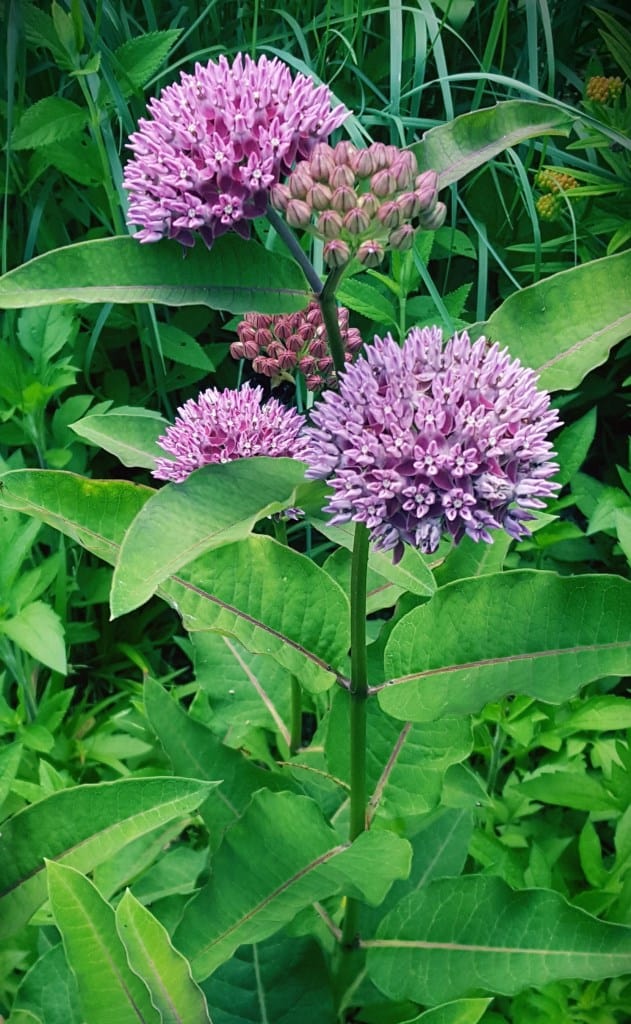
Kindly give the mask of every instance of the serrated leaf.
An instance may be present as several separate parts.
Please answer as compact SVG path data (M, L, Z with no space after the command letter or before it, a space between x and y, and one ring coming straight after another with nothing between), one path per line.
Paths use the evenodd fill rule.
M144 779L123 779L111 782L79 786L56 793L24 809L3 824L0 840L0 937L8 936L25 924L46 897L44 858L71 865L81 870L89 870L134 839L166 822L182 816L199 806L212 788L213 783L187 779L148 778Z
M429 1005L464 996L473 991L511 995L532 985L538 989L558 979L579 978L586 981L618 976L631 971L631 928L603 922L568 904L558 893L544 890L512 891L499 877L469 876L457 879L441 879L403 899L382 921L376 939L362 943L368 948L367 968L371 980L391 999L407 998Z
M183 30L181 28L150 32L142 36L125 41L114 53L114 58L118 63L117 76L123 95L127 96L132 92L143 87L160 67L177 41Z
M390 327L397 324L397 316L393 302L374 287L354 278L350 278L342 282L338 288L336 294L341 304L351 309L370 320Z
M67 958L75 974L85 1018L95 1024L161 1024L161 1015L152 1005L147 988L141 979L131 970L127 960L125 948L116 931L114 910L101 896L92 882L73 868L48 861L47 865L48 887L51 906L57 927L61 934Z
M151 302L177 306L200 304L236 313L253 311L272 313L293 312L307 305L309 295L303 273L292 260L269 252L252 240L247 241L233 234L220 237L209 252L200 244L187 251L172 241L144 245L128 236L82 242L46 253L0 277L0 308L6 309L53 304L70 301L93 303L136 303Z
M115 918L117 931L126 951L131 969L143 980L149 991L152 1004L159 1013L161 1024L212 1024L204 995L192 978L189 966L185 959L172 945L167 932L151 913L127 889L116 909Z
M79 436L114 455L126 466L154 469L157 457L168 457L156 442L164 433L170 423L157 413L149 413L145 410L120 407L101 414L89 415L68 426Z
M386 712L401 720L428 721L444 715L476 713L486 704L510 693L523 694L556 704L568 699L588 682L606 675L627 675L631 669L631 583L617 576L597 575L562 577L545 571L519 570L455 582L440 589L430 602L408 613L393 629L385 651L385 668L392 681L379 691L379 701Z
M12 134L11 145L14 150L34 149L63 141L82 132L88 122L88 112L70 100L55 96L42 99L25 110Z

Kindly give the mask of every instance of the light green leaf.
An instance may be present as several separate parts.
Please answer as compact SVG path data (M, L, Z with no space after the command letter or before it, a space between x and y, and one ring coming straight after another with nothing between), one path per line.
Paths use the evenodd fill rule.
M385 651L385 668L391 680L379 693L379 701L386 712L402 720L429 721L441 716L475 713L485 705L510 693L527 695L555 704L568 699L589 682L606 675L627 675L631 670L631 583L619 577L602 574L565 577L542 571L521 570L456 582L440 589L429 603L408 613L393 629Z
M631 928L603 922L570 905L556 892L541 890L512 891L500 878L474 875L457 879L443 878L406 897L383 920L375 939L363 943L368 949L367 967L371 980L391 999L407 998L430 1006L477 991L510 995L530 986L540 989L550 982L571 977L587 981L621 975L631 971Z
M594 812L615 813L620 804L596 777L589 775L584 771L565 769L555 766L544 766L522 781L515 787L518 791L524 793L531 799L547 804Z
M119 65L116 72L124 96L128 96L134 91L143 87L155 73L162 64L182 33L182 28L150 32L139 37L127 40L114 53L114 59Z
M149 991L152 1003L159 1013L162 1024L211 1024L204 995L192 978L190 968L184 957L175 950L165 929L147 909L127 889L116 909L115 916L117 930L127 953L131 968L143 980Z
M631 729L631 702L628 698L612 695L592 696L574 710L556 726L565 733L584 731L590 731L604 732L618 730Z
M554 446L560 470L555 476L556 481L563 485L569 482L585 461L596 431L596 406L578 420L563 429L555 439Z
M3 746L0 750L0 811L11 791L13 782L17 774L22 754L22 743L14 741Z
M116 931L114 910L101 896L92 882L75 869L48 861L47 868L49 896L55 922L61 934L67 959L75 974L85 1018L93 1024L161 1024L161 1015L152 1004L145 983L129 968L125 948Z
M478 998L472 998L452 1001L435 1007L404 1023L406 1024L477 1024L492 1001L492 999Z
M130 611L147 601L166 578L208 551L247 537L258 520L292 506L296 501L296 489L304 480L304 464L290 459L257 457L204 466L179 483L167 484L150 498L128 530L122 545L112 584L111 609L114 617Z
M506 149L533 137L552 134L568 135L574 120L568 113L548 104L525 100L507 100L488 108L461 115L446 124L435 127L425 133L421 142L412 147L417 156L421 170L433 169L439 173L439 189L459 180L474 169L481 166Z
M303 908L340 890L361 896L373 905L380 903L393 881L406 875L409 869L409 844L392 833L378 830L362 833L352 845L340 843L337 834L325 821L317 804L310 799L292 794L263 791L256 794L241 821L229 830L213 861L213 873L208 883L187 906L182 921L175 934L175 943L191 961L194 977L202 980L232 955L239 945L261 941L276 932ZM262 851L256 862L256 871L252 870L253 851Z
M68 864L82 870L89 870L140 835L148 833L163 823L183 816L200 805L212 787L213 783L187 779L155 778L133 778L72 788L54 794L24 809L3 824L0 840L0 938L10 935L25 923L46 898L46 882L43 871L45 858Z
M576 387L589 371L605 362L612 347L631 333L631 311L629 306L628 283L631 276L631 251L624 252L589 262L555 274L508 297L481 328L481 333L510 350L511 356L536 369L540 375L540 386L549 390L569 390Z
M59 673L66 674L67 668L64 633L64 627L57 613L48 605L41 601L35 601L21 609L19 613L10 619L0 620L0 632L38 661Z
M78 421L69 425L76 434L100 448L113 454L126 466L153 469L157 457L169 457L157 444L157 438L163 435L169 423L159 414L129 407L119 407L105 413L89 415Z
M14 150L33 149L45 146L51 143L60 142L82 132L88 122L88 112L69 100L54 95L40 100L26 109L12 135L11 146Z
M235 235L224 235L208 252L200 242L194 249L183 252L180 245L171 240L145 245L128 236L82 242L46 253L0 277L0 308L18 308L72 301L91 303L161 303L173 306L199 304L236 313L252 311L276 313L297 311L307 304L309 296L302 272L292 260L269 252L252 240L247 241Z
M158 328L161 351L165 357L181 365L203 370L209 375L216 367L205 349L196 340L193 336L171 324L159 323Z

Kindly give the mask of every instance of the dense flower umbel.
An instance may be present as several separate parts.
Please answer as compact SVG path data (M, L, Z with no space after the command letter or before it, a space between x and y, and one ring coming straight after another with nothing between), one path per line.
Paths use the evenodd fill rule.
M206 464L223 463L257 455L303 459L306 448L303 417L294 410L285 407L274 398L262 405L263 392L261 387L251 388L247 383L240 391L209 389L201 393L196 400L190 399L179 409L175 422L157 442L176 459L158 458L152 475L156 478L181 483L195 470Z
M147 106L152 119L140 119L138 131L130 137L129 147L135 154L125 168L124 185L129 194L128 222L141 227L136 236L141 242L152 242L167 237L192 246L197 232L209 247L216 237L232 229L248 238L250 219L265 213L269 189L292 165L297 156L308 157L314 145L342 123L348 112L341 106L330 110L331 92L300 73L293 79L288 67L278 60L261 57L257 62L238 53L231 66L224 56L203 66L197 63L193 74L182 73L180 82L171 84Z
M560 423L546 392L536 390L536 374L483 337L472 344L466 332L454 335L443 348L440 328L412 328L402 348L389 336L379 339L341 375L339 393L327 391L313 410L306 457L309 478L327 478L334 492L327 507L333 523L362 522L369 528L372 541L382 550L394 549L394 560L399 561L407 542L427 554L435 551L444 532L458 541L466 534L476 540L492 541L489 528L502 528L515 539L529 534L524 524L559 487L548 479L559 468L549 459L553 453L546 435Z
M231 345L230 351L234 358L251 360L254 371L276 380L291 379L296 370L303 372L308 390L317 390L323 387L334 385L336 378L326 332L319 303L313 301L304 311L286 315L269 315L248 313L237 328L239 340ZM350 362L362 343L360 332L348 326L349 311L341 306L338 310L338 319L346 361Z
M431 170L419 175L417 161L412 151L377 143L359 150L349 142L340 142L334 148L320 142L307 160L299 162L285 184L273 186L271 193L272 204L283 211L289 226L307 229L324 241L324 259L329 267L345 266L354 256L369 267L377 266L384 258L386 248L404 250L412 247L415 231L420 228L434 230L443 224L447 208L437 200L438 175Z

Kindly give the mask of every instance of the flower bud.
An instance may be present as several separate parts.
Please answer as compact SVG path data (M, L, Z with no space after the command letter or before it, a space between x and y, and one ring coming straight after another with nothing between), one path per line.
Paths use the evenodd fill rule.
M305 339L300 334L296 333L289 336L286 341L286 346L288 350L294 353L300 352L304 346Z
M288 180L288 187L292 198L305 199L309 190L313 185L313 181L309 173L309 164L305 161L301 161L290 176Z
M415 231L410 224L404 224L390 232L388 239L388 243L391 248L400 251L406 251L412 248L414 240Z
M390 165L386 146L382 143L378 142L371 145L370 150L375 172Z
M289 190L287 186L283 184L273 184L270 190L270 201L272 206L278 211L283 212L286 210L289 199L291 198Z
M309 355L310 355L317 359L321 358L327 354L327 343L324 338L317 338L310 343L309 348Z
M273 370L270 370L270 363L275 362L269 359L265 356L257 356L252 363L252 367L255 373L258 373L269 377L273 376Z
M420 226L426 230L436 230L444 224L446 217L447 209L444 203L438 202L431 211L424 212L420 216Z
M294 228L303 228L309 226L311 219L311 208L304 200L296 199L292 199L288 202L285 214L286 220L289 225Z
M328 239L338 238L342 229L342 219L339 214L332 210L327 210L319 215L316 224L316 230L323 238Z
M336 145L333 151L334 160L336 165L351 164L356 151L356 148L350 141L344 140Z
M397 184L396 179L389 169L383 169L376 172L371 179L371 188L375 195L380 198L386 198L393 195L397 189Z
M343 219L343 227L352 235L357 236L362 234L370 228L370 219L365 212L357 207L355 207L346 214Z
M383 245L376 240L367 240L360 245L356 254L357 259L367 267L376 267L381 263L385 255L385 251Z
M410 220L421 212L422 207L420 199L416 192L404 192L397 198L397 205L401 213L401 220Z
M380 201L370 192L359 194L358 203L359 208L365 211L368 217L372 219L377 213L380 207Z
M324 182L328 181L330 174L335 166L335 162L333 156L333 150L327 143L318 143L314 148L309 161L311 177L316 181Z
M357 196L354 190L347 186L341 186L334 191L332 196L331 203L332 208L339 213L345 213L357 206Z
M317 361L317 365L320 372L325 372L333 367L333 360L331 356L327 355Z
M282 342L277 340L272 340L268 346L266 352L267 356L276 359L285 351L285 347Z
M273 339L272 333L268 328L262 327L257 329L256 328L254 339L258 349L266 349Z
M316 361L311 355L306 355L298 362L298 367L302 373L306 376L309 374L313 373L316 368Z
M313 209L317 211L325 210L329 207L332 195L331 188L320 182L316 182L309 190L306 196L306 200Z
M350 166L345 164L335 166L330 176L329 181L331 188L335 189L341 186L353 187L355 183L355 175Z
M358 350L363 345L363 340L360 331L356 328L349 328L345 340L346 348L349 354L351 354Z
M367 148L358 150L353 158L352 165L353 170L358 177L363 178L369 178L377 169L374 163L372 152L372 147Z
M292 332L292 328L289 317L279 317L274 325L274 332L277 338L285 342Z
M278 362L281 370L286 371L292 370L296 365L296 353L286 349L278 355Z
M340 239L334 239L324 244L323 255L324 260L329 267L344 267L350 260L350 250L348 244Z
M252 314L246 314L246 318L242 321L240 323L237 328L237 333L238 337L241 342L252 341L255 339L256 335L255 327L248 319Z
M401 222L401 208L397 202L391 200L383 203L377 213L377 217L380 223L387 229L392 229L398 227Z
M238 341L230 344L230 353L233 359L239 360L245 357L244 343Z
M319 389L322 383L322 378L317 374L313 374L305 377L305 382L307 390L311 391L315 391Z

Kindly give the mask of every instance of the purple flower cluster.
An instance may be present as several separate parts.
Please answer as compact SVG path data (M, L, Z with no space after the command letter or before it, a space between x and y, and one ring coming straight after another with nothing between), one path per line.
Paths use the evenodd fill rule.
M547 392L536 390L536 374L483 337L472 343L466 332L452 336L443 348L442 330L435 328L412 329L401 348L390 335L376 342L341 375L339 393L326 392L311 414L315 426L308 429L307 478L327 478L334 492L326 510L333 514L332 523L361 522L369 528L372 540L380 550L393 550L395 562L401 558L406 542L429 554L435 551L444 532L458 542L465 534L476 540L491 541L490 528L502 528L514 539L529 534L524 524L560 486L548 479L559 468L550 460L553 453L547 435L560 424Z
M155 478L179 483L186 479L191 472L207 464L232 461L257 455L304 459L306 447L303 417L294 410L285 407L274 398L262 405L263 392L261 387L251 388L247 383L240 391L209 389L201 393L196 400L190 399L179 409L175 422L158 441L163 449L175 456L175 460L158 457L153 474Z
M257 62L238 53L231 66L224 56L203 66L197 63L193 74L182 73L180 82L171 84L147 106L152 119L140 119L138 131L130 137L129 147L135 154L125 167L124 185L129 195L128 222L141 227L136 236L141 242L153 242L166 237L176 239L183 245L192 246L197 232L209 247L218 236L233 229L244 237L249 237L249 220L265 212L269 189L292 165L298 156L307 157L316 143L325 139L348 115L343 106L330 110L331 92L300 73L293 79L289 68L279 60L262 56Z
M292 380L292 373L298 370L304 375L307 389L312 391L335 384L336 376L328 346L328 340L319 302L313 301L303 310L296 313L283 315L271 315L248 313L237 327L238 340L230 346L232 358L251 360L254 371L271 378L278 383L280 379ZM338 307L338 320L346 361L351 362L354 353L362 346L362 339L358 329L349 327L349 311L344 307Z

